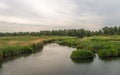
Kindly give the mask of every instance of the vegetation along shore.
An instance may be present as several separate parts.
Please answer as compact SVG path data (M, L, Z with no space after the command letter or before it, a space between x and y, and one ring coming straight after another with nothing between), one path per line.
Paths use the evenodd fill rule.
M25 53L32 53L38 51L36 50L41 50L44 45L45 44L53 42L55 42L61 45L66 45L72 47L77 48L77 50L73 51L70 57L73 59L90 59L95 57L95 54L98 54L99 57L102 58L119 57L120 55L120 35L120 27L105 27L98 31L90 31L82 29L74 30L76 29L66 30L56 30L50 31L32 32L28 32L10 33L0 33L0 58L1 60L5 58L10 56L14 56Z

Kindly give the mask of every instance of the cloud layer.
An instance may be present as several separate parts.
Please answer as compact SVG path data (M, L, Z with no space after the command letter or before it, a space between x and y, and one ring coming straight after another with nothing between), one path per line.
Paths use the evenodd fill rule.
M35 31L44 30L59 29L70 28L83 28L92 30L96 30L104 26L119 26L120 22L120 14L119 16L120 11L119 6L120 8L120 1L118 0L79 0L1 0L0 3L0 32L7 32L12 31L10 32L21 31Z

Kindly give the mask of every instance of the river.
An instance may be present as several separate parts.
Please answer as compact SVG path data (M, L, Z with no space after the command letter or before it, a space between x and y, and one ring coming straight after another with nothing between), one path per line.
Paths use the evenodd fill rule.
M97 55L93 60L85 61L79 61L71 60L70 55L73 50L75 50L75 48L73 48L65 46L61 46L55 43L50 43L52 44L48 44L43 47L42 51L35 53L32 54L27 56L23 56L12 58L6 59L5 61L1 63L0 68L0 75L119 75L120 73L120 60L118 57L117 59L103 60L99 59Z

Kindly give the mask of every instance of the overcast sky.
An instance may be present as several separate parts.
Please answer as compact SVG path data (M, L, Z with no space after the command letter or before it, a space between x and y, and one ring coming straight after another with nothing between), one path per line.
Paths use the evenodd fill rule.
M78 28L76 29L83 28L93 30L97 30L105 26L119 26L120 24L120 0L0 0L0 32L9 32L28 31L33 31L48 30L55 29Z

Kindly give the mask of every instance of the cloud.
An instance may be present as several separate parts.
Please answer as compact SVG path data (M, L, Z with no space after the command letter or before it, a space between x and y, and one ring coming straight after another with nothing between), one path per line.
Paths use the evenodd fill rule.
M6 25L8 25L12 27L14 25L18 26L22 26L24 28L28 26L26 25L30 25L29 29L27 30L31 30L30 26L31 27L45 26L42 28L47 29L47 27L49 31L49 29L53 29L73 28L82 28L95 30L105 26L115 26L115 25L119 26L120 22L120 14L119 16L120 11L119 6L120 8L120 1L118 0L103 0L105 1L99 0L33 0L1 0L0 3L0 26L3 27ZM6 31L7 30L7 26L6 28L2 28L5 29L2 31ZM11 30L14 31L14 30L15 29ZM39 32L39 29L38 30Z

